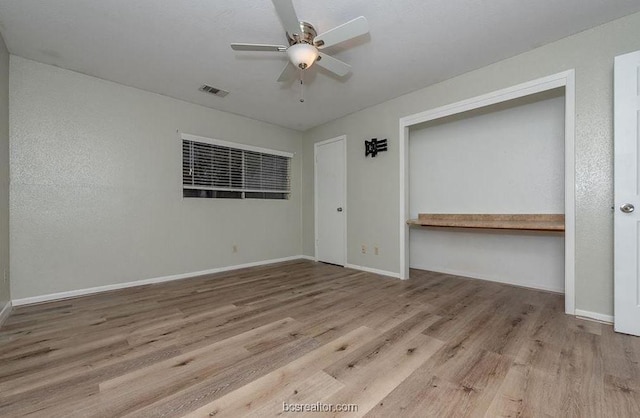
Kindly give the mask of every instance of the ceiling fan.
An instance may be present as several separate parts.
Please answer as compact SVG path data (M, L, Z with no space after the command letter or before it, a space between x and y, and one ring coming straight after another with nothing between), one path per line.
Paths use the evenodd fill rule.
M299 21L291 0L272 0L285 31L289 46L260 44L236 43L231 44L232 49L238 51L286 52L290 61L279 76L278 81L283 82L293 78L297 70L301 71L310 68L314 63L339 76L344 76L350 72L351 66L320 51L369 32L367 19L361 16L318 35L315 29L309 22Z

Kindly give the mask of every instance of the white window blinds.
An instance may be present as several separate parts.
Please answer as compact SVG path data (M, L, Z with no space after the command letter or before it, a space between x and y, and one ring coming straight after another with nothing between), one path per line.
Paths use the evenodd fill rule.
M183 169L183 197L282 199L288 199L290 192L290 163L292 154L249 146L231 143L183 134L182 139Z

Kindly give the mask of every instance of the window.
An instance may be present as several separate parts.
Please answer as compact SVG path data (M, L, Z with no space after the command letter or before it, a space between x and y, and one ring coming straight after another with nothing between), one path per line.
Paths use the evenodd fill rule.
M290 162L293 155L289 153L198 137L192 135L182 134L183 176L183 197L242 199L288 199L290 192Z

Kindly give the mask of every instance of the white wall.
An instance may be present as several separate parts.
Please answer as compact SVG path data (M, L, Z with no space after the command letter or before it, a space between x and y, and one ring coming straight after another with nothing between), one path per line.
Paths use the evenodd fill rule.
M409 154L410 214L413 219L421 213L564 213L564 97L557 97L563 91L555 91L552 98L548 94L525 98L413 127L410 131ZM410 228L410 267L449 273L562 292L564 288L564 239L562 235L525 232L466 230L435 228Z
M313 173L313 142L343 135L347 135L348 215L348 263L399 273L399 171L398 138L399 118L575 68L576 75L576 308L611 316L613 309L613 228L612 223L613 177L613 105L613 60L616 55L640 49L640 12L516 56L360 111L307 131L304 136L303 220L304 254L312 255L314 250ZM389 151L373 159L364 157L363 141L373 137L389 139ZM380 256L360 253L360 245L377 243L381 246Z
M10 174L9 167L9 54L6 48L4 41L0 35L0 313L5 305L10 299L9 238L9 178Z
M16 299L196 271L257 261L301 254L301 208L300 204L301 134L295 131L188 103L12 56L10 88L11 165L11 237L12 297ZM288 201L251 200L182 199L181 145L176 131L297 153L292 162L292 196ZM231 252L234 244L238 246L238 253Z

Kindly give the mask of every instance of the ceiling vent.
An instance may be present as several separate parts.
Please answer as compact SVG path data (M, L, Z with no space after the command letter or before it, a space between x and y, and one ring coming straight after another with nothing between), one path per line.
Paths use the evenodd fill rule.
M224 97L229 94L229 92L224 90L213 87L205 84L200 87L199 90L203 92L215 95L220 97Z

